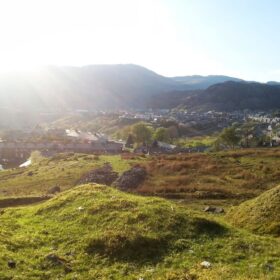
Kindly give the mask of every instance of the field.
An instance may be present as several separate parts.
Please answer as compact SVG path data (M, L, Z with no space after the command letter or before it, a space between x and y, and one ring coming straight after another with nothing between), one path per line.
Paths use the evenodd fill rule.
M150 193L162 195L166 197L180 198L184 199L189 198L226 199L245 199L253 197L274 186L280 182L280 149L275 149L271 150L267 149L250 149L230 152L207 153L201 154L197 153L181 155L159 156L151 158L146 164L149 176L145 183L137 190L142 193Z
M136 280L195 280L254 279L275 280L280 278L280 247L278 214L280 200L279 188L273 188L280 183L280 149L248 149L213 153L174 155L142 156L133 154L111 155L60 154L47 159L37 153L33 153L31 166L0 171L0 219L0 280L12 279L70 279L85 280L89 279ZM137 164L147 169L147 177L142 184L129 192L123 192L112 187L95 184L80 185L79 180L91 170L102 166L108 162L119 175ZM225 214L204 213L203 207L208 205L224 207ZM48 190L55 186L60 186L61 193L47 197ZM200 263L204 261L210 262L210 268L203 268ZM258 222L265 223L262 227L258 226Z
M59 154L51 158L44 158L34 154L32 164L25 168L10 169L0 172L0 198L11 197L38 196L46 195L50 188L57 186L64 190L74 187L82 176L94 168L102 166L106 163L110 163L115 171L120 174L135 165L140 165L146 168L148 175L145 181L135 191L140 194L161 196L166 198L179 199L191 204L195 201L208 201L214 200L216 204L223 203L229 205L239 203L244 200L254 197L280 183L280 149L246 149L242 150L206 153L193 153L178 155L138 156L133 154L113 155L105 155L101 156L80 154Z
M85 280L89 279L136 280L142 279L149 280L230 279L278 279L280 271L279 267L280 246L279 239L268 237L262 237L251 234L245 231L236 229L226 224L221 217L199 213L164 199L156 198L150 198L124 193L110 187L95 185L82 185L64 192L46 202L33 206L5 209L0 216L1 227L0 234L0 279L19 279L23 280L36 279L74 279ZM200 266L201 261L210 262L211 267L207 269ZM8 262L16 266L8 268Z

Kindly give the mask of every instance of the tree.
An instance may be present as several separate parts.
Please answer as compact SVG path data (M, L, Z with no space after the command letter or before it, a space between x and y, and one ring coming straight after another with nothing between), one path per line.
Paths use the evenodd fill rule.
M251 146L255 137L255 123L251 122L245 122L241 127L242 141L244 146L247 147Z
M225 128L221 133L219 137L219 140L223 143L233 148L240 142L241 138L239 134L236 126L230 126L232 127Z
M152 138L152 129L146 124L142 122L140 122L132 126L132 132L134 136L136 144L137 143L143 143L147 144L151 142Z
M170 142L170 137L169 130L165 128L161 127L159 128L157 128L154 134L154 140L165 142Z
M127 138L125 146L128 148L132 148L134 143L133 135L131 134L129 134Z
M175 139L179 137L179 134L177 126L173 125L169 127L168 128L168 132L171 139Z

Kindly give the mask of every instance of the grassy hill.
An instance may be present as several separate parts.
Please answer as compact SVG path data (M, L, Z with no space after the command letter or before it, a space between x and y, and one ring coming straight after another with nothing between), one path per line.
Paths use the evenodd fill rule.
M228 215L228 220L237 226L245 228L257 233L262 234L271 234L275 235L280 236L280 185L270 190L263 193L263 194L256 198L245 202L230 211Z
M0 279L103 279L146 279L170 280L209 279L276 279L280 272L279 260L280 248L279 240L259 237L243 232L239 232L208 216L202 216L181 206L163 199L142 197L121 192L113 188L97 185L81 185L65 192L46 202L33 206L6 209L0 216L1 227L0 232ZM208 261L212 264L210 269L204 269L199 265L203 261ZM16 263L16 268L8 268L8 260Z

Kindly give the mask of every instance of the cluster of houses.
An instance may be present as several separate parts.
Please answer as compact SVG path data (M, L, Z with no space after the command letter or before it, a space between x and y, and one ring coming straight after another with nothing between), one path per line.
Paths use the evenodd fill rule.
M0 158L25 158L29 156L32 151L39 151L46 155L51 155L55 153L74 152L80 153L103 154L111 154L122 153L124 143L111 140L108 139L105 135L96 133L95 135L91 133L72 130L67 130L66 133L68 137L68 141L61 140L43 141L18 140L12 141L0 141Z

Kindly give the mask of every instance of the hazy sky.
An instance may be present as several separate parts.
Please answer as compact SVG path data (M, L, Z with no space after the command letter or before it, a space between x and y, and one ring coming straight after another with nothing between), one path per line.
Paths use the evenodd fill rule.
M214 74L225 74L252 80L264 81L271 80L280 80L280 38L279 34L280 22L280 1L274 0L97 0L0 0L0 69L4 70L17 69L25 69L35 65L49 64L60 65L74 65L128 63L139 64L167 76L199 74L203 75Z

